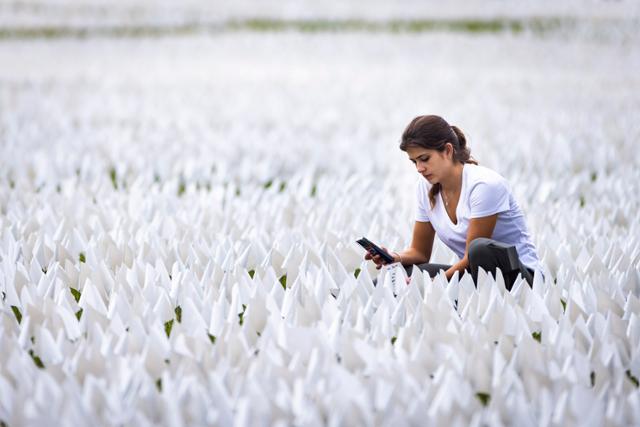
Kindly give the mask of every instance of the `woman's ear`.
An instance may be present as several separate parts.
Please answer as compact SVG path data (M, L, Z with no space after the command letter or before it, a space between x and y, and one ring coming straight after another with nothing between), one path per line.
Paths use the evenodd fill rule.
M450 143L446 143L445 146L445 155L447 159L453 160L454 149L452 144Z

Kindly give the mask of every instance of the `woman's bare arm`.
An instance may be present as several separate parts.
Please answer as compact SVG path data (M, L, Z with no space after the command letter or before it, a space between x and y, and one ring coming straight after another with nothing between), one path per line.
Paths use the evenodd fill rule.
M412 239L410 247L397 254L400 258L396 261L401 261L403 265L409 265L426 263L430 261L435 235L435 231L430 222L420 222L416 221L414 225Z
M430 222L421 222L415 221L410 247L400 252L389 252L394 258L394 262L402 262L403 265L409 265L425 263L429 261L433 246L435 232ZM373 260L379 269L384 264L382 260L379 256L372 256L367 253L364 258Z

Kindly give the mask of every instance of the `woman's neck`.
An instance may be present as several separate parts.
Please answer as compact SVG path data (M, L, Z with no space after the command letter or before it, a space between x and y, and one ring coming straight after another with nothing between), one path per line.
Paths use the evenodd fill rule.
M455 163L452 168L451 172L448 176L441 180L440 184L441 184L442 191L445 191L449 194L456 194L461 189L462 177L463 170L464 166L462 163Z

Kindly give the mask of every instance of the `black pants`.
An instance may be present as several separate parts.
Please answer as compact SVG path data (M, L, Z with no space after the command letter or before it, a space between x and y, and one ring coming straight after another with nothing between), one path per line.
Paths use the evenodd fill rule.
M469 265L467 271L471 273L475 284L477 285L478 269L481 268L495 276L496 269L500 269L505 280L505 285L507 290L511 290L514 282L520 273L530 286L532 285L534 272L521 263L516 250L514 246L505 244L488 238L476 238L470 244L468 250ZM414 265L423 271L426 271L432 277L438 274L440 270L446 270L451 267L450 265L427 263ZM414 266L406 266L407 274L410 275Z

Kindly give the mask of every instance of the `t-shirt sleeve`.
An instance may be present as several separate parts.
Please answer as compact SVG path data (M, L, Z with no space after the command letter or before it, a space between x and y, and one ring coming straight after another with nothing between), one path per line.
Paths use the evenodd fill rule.
M430 204L428 196L428 188L419 181L416 187L416 197L417 201L416 210L415 220L419 222L430 222L429 214L430 208Z
M471 191L469 196L470 206L470 218L478 218L492 215L509 210L509 190L505 182L501 181L488 181L477 183Z

